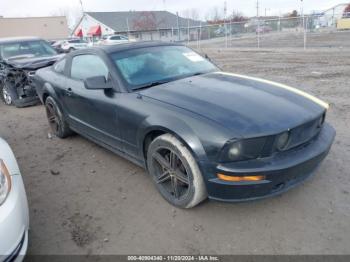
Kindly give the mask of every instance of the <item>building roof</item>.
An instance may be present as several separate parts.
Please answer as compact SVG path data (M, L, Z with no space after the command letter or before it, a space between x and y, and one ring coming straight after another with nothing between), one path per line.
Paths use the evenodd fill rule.
M127 12L86 12L86 14L92 17L98 21L114 30L116 32L138 31L145 30L169 29L173 28L177 28L177 15L174 14L167 11L129 11ZM188 22L192 26L199 26L201 22L196 20L179 17L179 27L183 28L188 26Z

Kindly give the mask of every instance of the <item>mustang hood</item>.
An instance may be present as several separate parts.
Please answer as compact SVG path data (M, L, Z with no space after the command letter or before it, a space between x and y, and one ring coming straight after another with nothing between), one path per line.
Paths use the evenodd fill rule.
M309 121L314 120L325 112L327 104L309 95L285 86L262 80L252 79L248 77L227 74L221 72L217 72L184 79L161 85L141 91L142 95L152 98L195 113L218 123L229 130L233 130L236 134L244 137L270 135L279 133L293 128Z
M5 60L6 63L11 65L16 68L22 69L33 70L37 70L37 69L52 65L54 63L60 58L63 56L61 54L59 55L50 56L40 57L20 58L16 59L11 59Z

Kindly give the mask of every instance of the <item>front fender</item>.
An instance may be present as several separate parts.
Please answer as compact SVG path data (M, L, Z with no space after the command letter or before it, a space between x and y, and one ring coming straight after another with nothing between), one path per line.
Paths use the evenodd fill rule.
M206 153L201 142L197 136L195 132L186 122L179 118L174 116L157 115L155 116L151 116L145 119L141 125L138 131L138 147L143 149L141 152L144 152L144 141L148 134L154 131L162 131L167 133L171 133L177 137L185 143L192 152L197 160L202 160L206 159Z
M210 124L205 121L183 115L179 116L175 115L162 114L158 114L147 117L142 123L138 131L137 138L138 136L138 148L141 148L140 152L144 153L144 141L148 134L153 131L161 131L173 134L185 143L185 144L190 150L197 161L204 161L211 160L217 156L218 151L227 140L227 134L221 132L216 125Z

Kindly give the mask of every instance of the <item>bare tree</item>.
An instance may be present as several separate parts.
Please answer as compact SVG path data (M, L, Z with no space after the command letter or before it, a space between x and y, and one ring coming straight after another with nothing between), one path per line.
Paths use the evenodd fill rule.
M77 7L73 7L67 8L69 7L61 7L51 12L50 15L55 16L65 16L67 20L68 26L69 28L73 28L80 20L83 14L82 13L81 8Z
M194 20L198 20L200 19L200 15L198 10L194 8L190 9L187 9L181 12L181 16L185 18Z
M239 11L233 10L229 18L230 22L238 22L247 21L248 19L249 18L245 17L243 13Z
M209 21L219 21L224 19L224 13L222 9L217 6L213 7L208 12L206 16L206 20Z
M157 20L157 19L154 12L146 11L144 12L142 12L138 18L133 20L133 29L136 30L157 30L159 27L163 22L163 20Z

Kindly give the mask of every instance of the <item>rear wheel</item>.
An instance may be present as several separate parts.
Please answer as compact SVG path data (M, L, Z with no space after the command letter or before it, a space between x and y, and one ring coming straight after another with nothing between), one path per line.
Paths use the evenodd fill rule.
M58 138L63 138L67 137L72 134L72 132L64 118L62 112L53 98L49 96L46 100L45 103L46 112L48 120L51 130L55 136L60 137Z
M195 206L208 197L202 175L196 161L187 147L171 134L166 134L156 138L149 146L147 156L147 164L149 172L158 190L165 199L173 205L183 208L190 208Z

